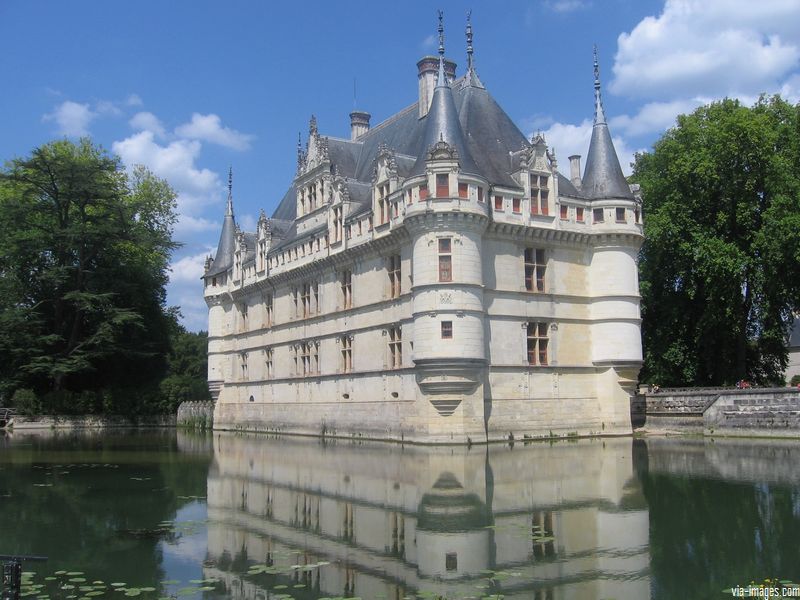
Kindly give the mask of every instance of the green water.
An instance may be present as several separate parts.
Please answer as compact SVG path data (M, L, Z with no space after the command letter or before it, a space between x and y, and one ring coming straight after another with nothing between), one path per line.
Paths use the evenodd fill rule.
M63 434L48 431L0 435L0 554L45 555L47 562L25 563L25 598L240 598L249 600L342 598L383 599L423 598L618 599L731 598L722 590L754 583L800 581L800 442L747 440L604 439L542 444L461 448L428 448L224 434L206 435L154 431Z

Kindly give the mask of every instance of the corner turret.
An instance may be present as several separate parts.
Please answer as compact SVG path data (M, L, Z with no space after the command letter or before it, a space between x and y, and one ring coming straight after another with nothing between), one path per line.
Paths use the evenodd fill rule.
M212 263L205 274L206 277L213 276L225 272L233 266L233 257L235 246L235 234L236 226L233 208L232 189L232 167L229 171L228 192L227 204L221 233L216 254Z
M594 54L594 69L595 109L593 130L587 157L586 167L582 181L581 190L589 199L610 198L634 199L622 170L613 143L604 112L601 95L597 50L595 45Z
M422 175L425 171L428 151L440 142L446 142L450 148L457 151L461 171L472 174L479 174L478 168L468 149L459 120L458 112L454 101L452 88L447 80L445 69L444 48L444 38L441 11L439 17L439 60L437 81L430 107L426 119L423 141L420 147L420 153L411 171L411 175Z

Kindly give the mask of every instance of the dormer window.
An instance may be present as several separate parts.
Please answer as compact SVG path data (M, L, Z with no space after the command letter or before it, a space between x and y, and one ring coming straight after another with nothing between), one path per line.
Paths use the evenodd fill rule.
M388 182L378 187L378 208L379 224L384 224L389 222L389 206L388 204L389 188Z
M530 186L531 208L531 214L549 215L549 177L546 175L530 174Z

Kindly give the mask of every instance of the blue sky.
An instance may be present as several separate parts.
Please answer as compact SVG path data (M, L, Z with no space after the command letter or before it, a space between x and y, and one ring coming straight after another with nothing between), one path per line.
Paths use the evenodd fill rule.
M729 95L750 103L761 93L779 93L796 103L800 98L800 2L793 0L580 0L350 2L161 1L139 0L135 2L0 0L0 60L5 83L0 99L0 160L27 155L33 148L55 138L88 135L130 166L139 162L170 182L179 194L180 221L174 236L184 244L174 257L168 302L181 308L187 328L204 329L206 316L200 281L203 257L215 249L225 202L228 166L233 166L236 216L245 229L252 229L261 207L270 214L290 183L295 170L298 131L306 137L310 115L316 114L322 134L349 138L349 112L354 108L354 78L357 108L371 112L373 126L417 99L416 60L436 51L436 8L444 9L446 55L465 66L465 15L472 8L476 69L487 88L526 135L541 130L558 155L562 171L568 171L567 155L587 153L592 113L592 44L598 44L606 112L625 172L635 151L648 149L679 113Z

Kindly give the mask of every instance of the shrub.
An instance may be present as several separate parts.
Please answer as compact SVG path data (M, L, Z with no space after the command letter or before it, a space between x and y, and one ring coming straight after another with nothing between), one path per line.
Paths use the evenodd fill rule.
M41 413L41 401L31 389L24 388L16 390L12 397L11 402L12 406L18 410L21 414L29 416L35 415Z

